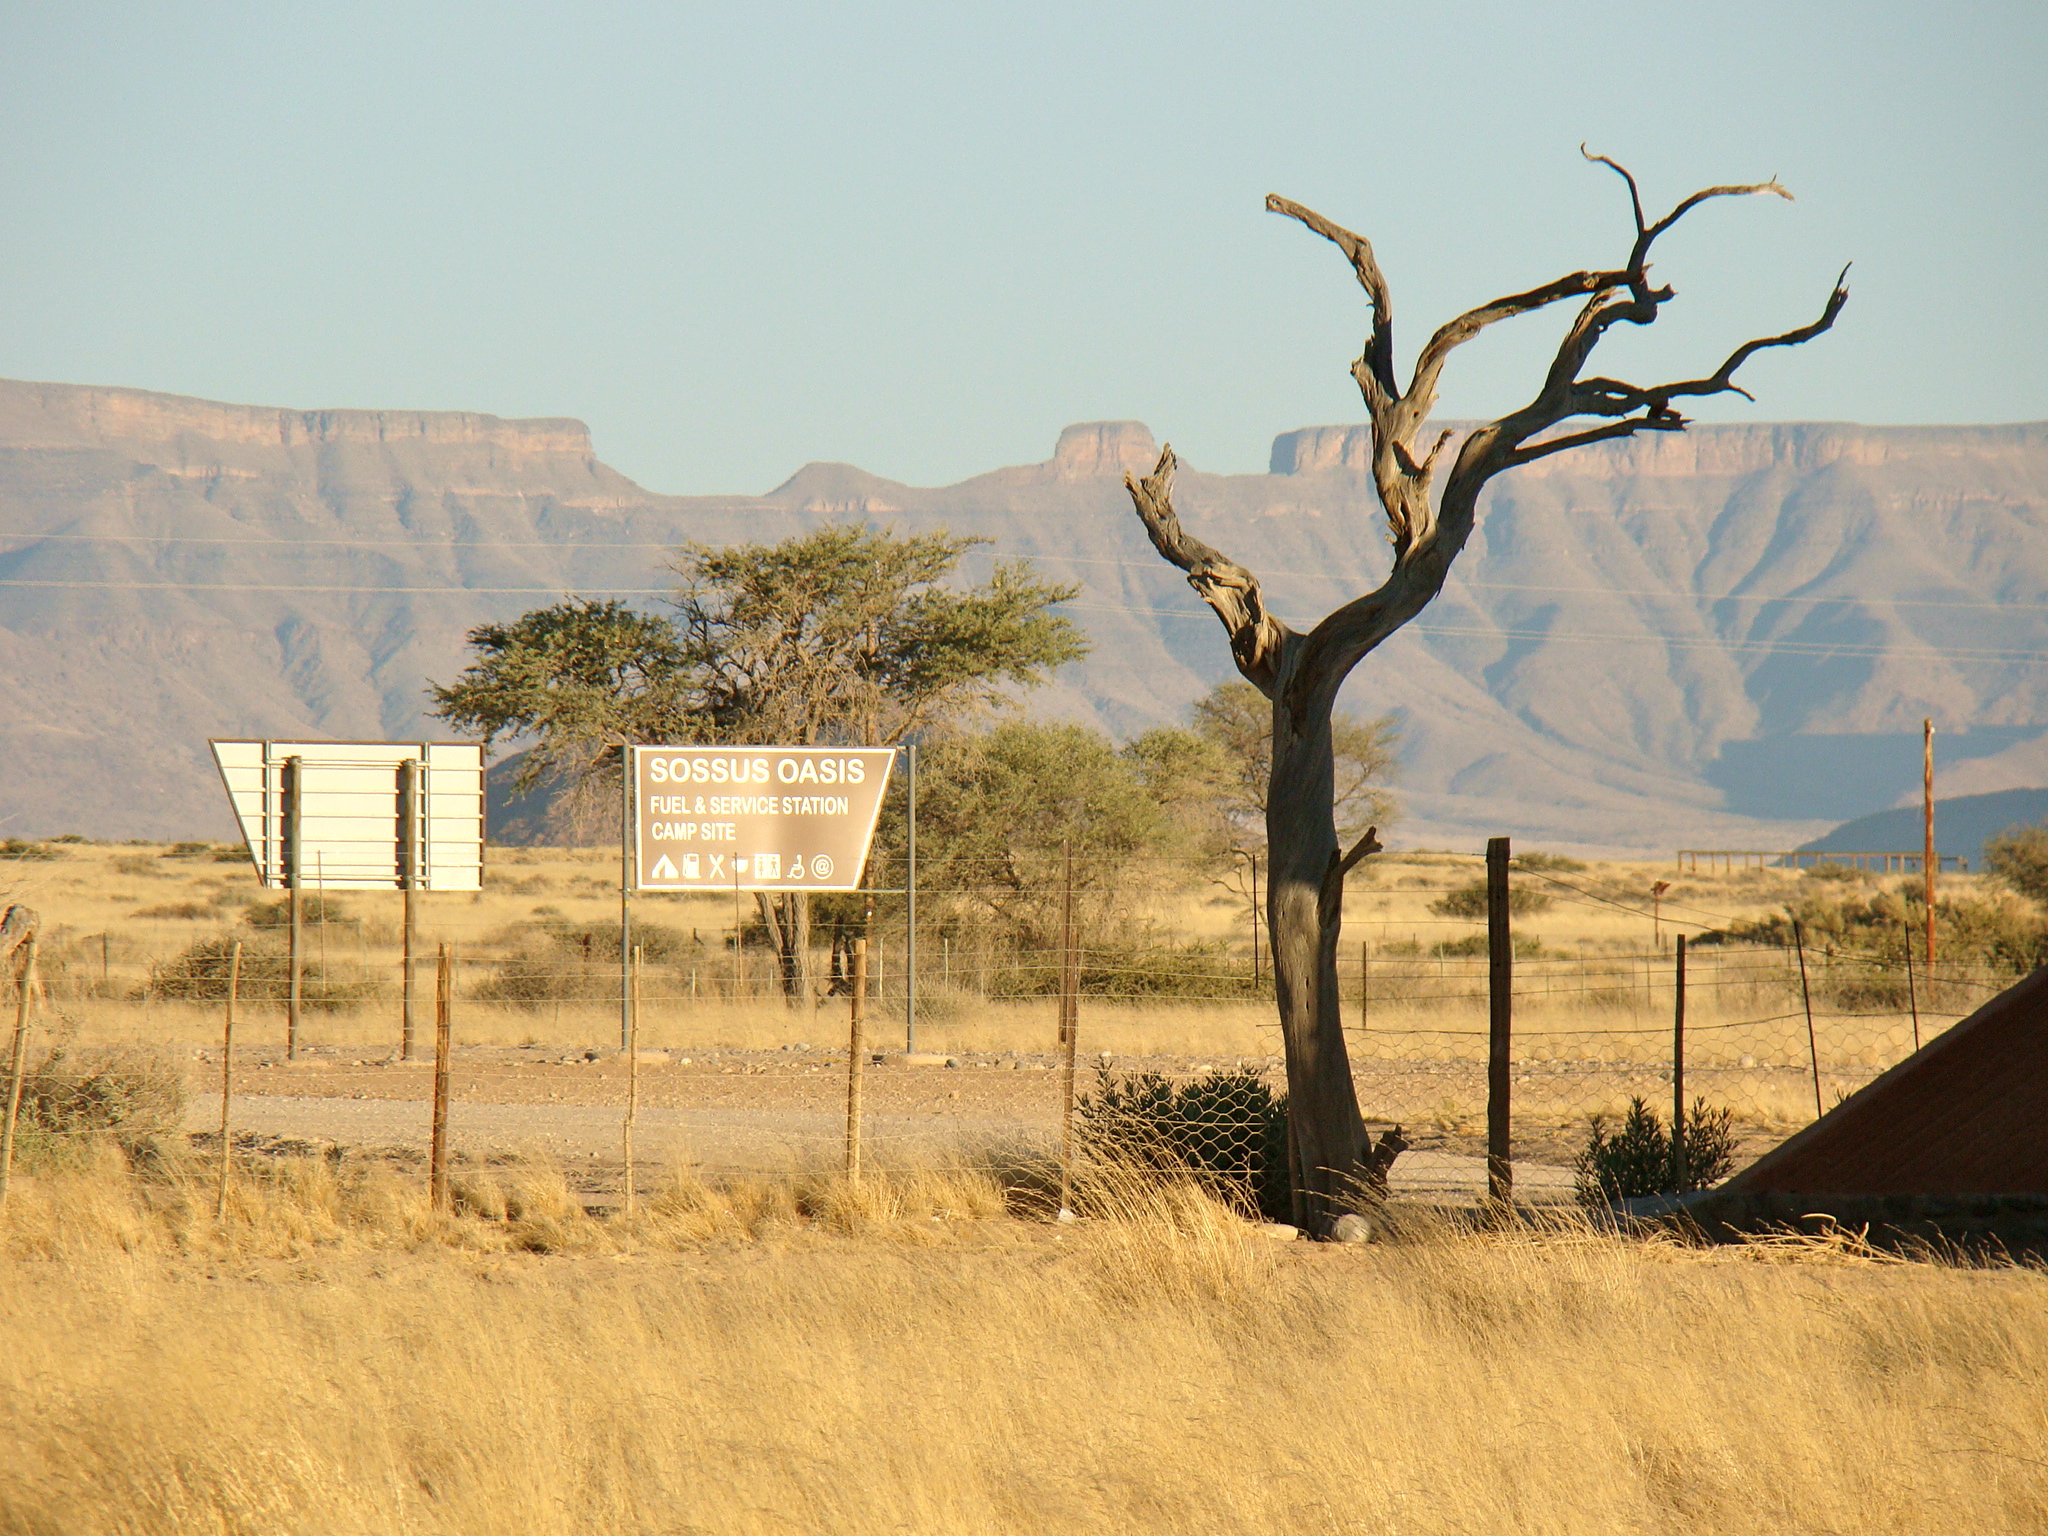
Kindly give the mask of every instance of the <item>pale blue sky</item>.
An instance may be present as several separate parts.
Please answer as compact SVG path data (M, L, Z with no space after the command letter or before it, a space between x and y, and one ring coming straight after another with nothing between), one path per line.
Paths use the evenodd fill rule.
M199 4L6 1L0 8L0 376L137 386L266 405L453 408L587 419L603 457L658 491L763 491L808 459L839 459L925 485L1044 456L1064 422L1140 417L1203 469L1262 470L1273 432L1360 416L1345 367L1364 324L1361 299L1334 250L1260 208L1268 190L1293 196L1374 237L1393 283L1403 354L1457 308L1623 254L1628 232L1620 185L1578 159L1581 139L1634 165L1654 203L1706 182L1779 176L1800 198L1711 205L1667 243L1659 270L1682 294L1656 332L1611 349L1605 373L1703 372L1736 340L1809 320L1843 260L1855 260L1852 303L1833 336L1747 370L1760 401L1708 407L1717 419L2004 420L2048 418L2043 252L2048 250L2048 7L2041 4L1388 5L944 4ZM1449 415L1507 409L1528 394L1550 327L1529 324L1466 349L1444 391Z

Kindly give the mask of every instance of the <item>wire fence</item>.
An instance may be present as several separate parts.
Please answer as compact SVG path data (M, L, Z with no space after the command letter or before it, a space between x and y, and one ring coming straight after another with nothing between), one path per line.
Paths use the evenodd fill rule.
M618 919L591 906L617 894L603 872L532 886L501 876L489 895L556 898L516 914L460 899L423 899L415 1042L430 1051L434 956L449 948L454 1147L479 1158L539 1143L561 1154L606 1159L628 1098L636 1094L641 1156L750 1169L835 1158L845 1141L849 1053L843 919L819 922L800 968L776 952L752 902L636 901L637 987L628 983ZM898 1065L913 1042L943 1071L876 1071L868 1081L860 1132L875 1162L967 1146L1055 1146L1072 1101L1138 1074L1206 1162L1272 1166L1254 1144L1286 1082L1266 937L1250 926L1252 889L1240 889L1206 937L1163 933L1127 919L1152 889L1126 865L1086 870L1073 1090L1057 1025L1064 956L1017 911L1018 880L950 878L923 886L914 965L900 901L878 895L856 914L867 945L866 1061ZM239 1064L243 1133L410 1145L429 1092L419 1069L396 1063L403 993L395 899L305 897L300 1062L283 1064L285 975L276 902L173 904L96 933L58 927L44 935L42 982L47 1025L186 1047L215 1062L230 946L241 937ZM2014 979L1993 967L1925 966L1840 946L1692 945L1685 979L1684 1094L1729 1112L1760 1149L1888 1069ZM1508 1063L1513 1155L1533 1168L1568 1171L1596 1118L1614 1120L1638 1097L1668 1113L1678 1055L1676 955L1653 932L1734 928L1732 916L1676 898L1650 905L1586 877L1529 867L1515 877L1570 910L1632 926L1641 935L1561 942L1558 913L1526 922L1512 973L1514 1027ZM1439 911L1471 886L1477 859L1410 860L1406 877L1359 887L1338 957L1339 1006L1361 1107L1370 1121L1428 1141L1446 1189L1483 1187L1492 990L1484 918ZM1425 1155L1395 1164L1396 1188Z

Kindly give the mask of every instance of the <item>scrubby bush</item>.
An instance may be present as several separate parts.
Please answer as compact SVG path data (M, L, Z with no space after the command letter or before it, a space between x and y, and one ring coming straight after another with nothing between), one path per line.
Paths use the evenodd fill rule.
M1490 955L1490 936L1485 933L1476 933L1440 942L1430 947L1430 954L1446 957L1484 957ZM1525 959L1541 958L1545 952L1542 943L1533 936L1515 932L1511 937L1514 958Z
M169 962L157 968L150 984L151 995L160 999L205 1002L223 1002L228 994L234 938L224 933L199 940ZM326 1011L345 1011L377 999L386 989L381 981L350 965L320 963L316 958L302 956L300 975L301 1002L304 1007ZM270 936L243 940L237 996L242 1001L280 1003L288 1000L290 988L289 950Z
M360 927L360 921L340 899L316 892L302 894L300 900L300 921L302 927ZM242 921L253 928L282 930L289 927L290 917L289 897L275 901L253 903L243 915Z
M1676 1180L1672 1136L1642 1098L1633 1097L1619 1130L1610 1137L1602 1117L1592 1119L1588 1144L1575 1162L1575 1183L1579 1202L1588 1206L1607 1205L1622 1199L1703 1189L1726 1177L1734 1166L1735 1142L1730 1111L1712 1108L1698 1098L1686 1116L1681 1139L1685 1150L1685 1178Z
M1249 958L1233 954L1226 943L1210 941L1174 942L1143 934L1096 938L1082 951L1079 978L1080 993L1094 997L1133 999L1160 997L1249 998L1263 994L1265 986L1254 982ZM1054 996L1060 988L1061 960L1058 949L1030 948L1014 950L996 962L989 979L989 995L1013 998Z
M1586 863L1566 856L1540 851L1534 851L1515 855L1514 862L1518 867L1534 871L1547 871L1564 873L1583 872L1588 868Z
M1788 947L1794 943L1794 923L1803 933L1809 954L1829 945L1888 962L1902 961L1907 947L1924 931L1925 904L1921 882L1914 876L1890 888L1862 894L1825 884L1774 914L1699 937L1696 943L1739 942ZM1961 897L1936 901L1936 948L1946 964L1979 966L2021 975L2048 961L2048 926L2031 904L2009 892L1995 892L1987 897Z
M1430 904L1430 910L1440 916L1478 920L1486 918L1488 909L1487 884L1481 880L1451 890ZM1511 916L1525 916L1544 911L1553 904L1551 896L1511 884L1508 896L1508 905Z
M149 1149L158 1139L175 1134L182 1122L186 1101L185 1076L179 1063L145 1048L121 1047L75 1052L61 1041L24 1074L15 1156L26 1171L75 1163L88 1156L96 1143L112 1140L132 1154Z
M492 963L492 971L473 991L479 1000L534 1007L552 1003L603 1000L618 996L622 930L617 922L572 923L551 914L515 925L495 937L509 952ZM679 930L655 923L635 922L631 941L642 950L644 962L658 965L684 964L704 953L700 942Z
M1212 1072L1177 1084L1157 1073L1139 1072L1119 1076L1104 1068L1098 1075L1097 1087L1080 1095L1075 1107L1081 1138L1092 1155L1115 1164L1197 1176L1245 1214L1283 1222L1291 1210L1286 1096L1274 1093L1259 1074L1247 1071Z
M0 859L27 861L47 861L65 857L62 853L44 843L9 837L0 843Z
M1851 865L1837 861L1823 861L1805 869L1802 876L1806 879L1822 883L1848 884L1861 882L1864 878L1864 872Z
M1987 869L2010 888L2034 900L2048 902L2048 825L2013 826L1985 841L1984 854Z

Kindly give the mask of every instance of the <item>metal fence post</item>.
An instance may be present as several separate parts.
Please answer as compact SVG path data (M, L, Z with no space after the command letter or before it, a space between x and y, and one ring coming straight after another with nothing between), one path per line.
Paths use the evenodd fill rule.
M1920 1022L1917 1005L1917 992L1913 967L1912 944L1912 935L1909 927L1905 932L1904 941L1905 966L1911 1015L1914 1047L1916 1053L1921 1047Z
M628 1087L626 1107L622 1125L622 1148L624 1171L624 1205L626 1218L631 1221L635 1213L635 1168L634 1135L638 1101L637 1075L638 1069L637 1020L643 957L642 946L634 945L632 953L630 980L631 1003L626 1022L626 1047Z
M1510 1116L1512 1017L1512 943L1509 894L1510 838L1489 838L1486 851L1489 960L1489 1040L1487 1086L1487 1169L1489 1202L1499 1209L1512 1199L1511 1125Z
M1687 1179L1687 1155L1684 1137L1685 1014L1686 1010L1686 935L1679 933L1675 941L1676 949L1673 1048L1672 1150L1674 1191L1684 1191Z
M283 776L288 892L288 981L286 1058L293 1061L297 1055L302 996L301 831L301 782L303 766L301 757L291 755L284 763Z
M1795 920L1793 931L1807 1032L1809 1037L1809 1045L1816 1118L1824 1115L1815 1030L1801 924Z
M637 981L629 957L631 949L631 921L630 898L632 885L634 816L634 779L631 749L622 745L620 750L621 782L620 828L621 832L620 888L621 957L620 962L620 1003L621 1049L631 1052L635 1026L634 988Z
M1076 1098L1079 964L1078 939L1074 913L1074 875L1071 842L1063 845L1064 879L1062 893L1062 957L1059 1014L1059 1043L1064 1053L1061 1152L1062 1182L1061 1211L1069 1210L1074 1156L1074 1121Z
M410 759L400 765L401 881L403 889L401 1049L399 1059L408 1061L414 1058L416 1035L415 1020L417 977L417 928L416 895L420 874L419 761Z
M906 1053L914 1053L916 1048L917 964L917 749L914 743L906 746L907 790L906 933L905 944L905 1023Z

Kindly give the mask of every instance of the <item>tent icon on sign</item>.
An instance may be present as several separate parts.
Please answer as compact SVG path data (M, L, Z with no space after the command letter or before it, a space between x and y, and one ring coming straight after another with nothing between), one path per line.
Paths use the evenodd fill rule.
M657 859L650 872L650 878L657 880L670 880L678 878L678 872L674 864L668 856L664 854Z

